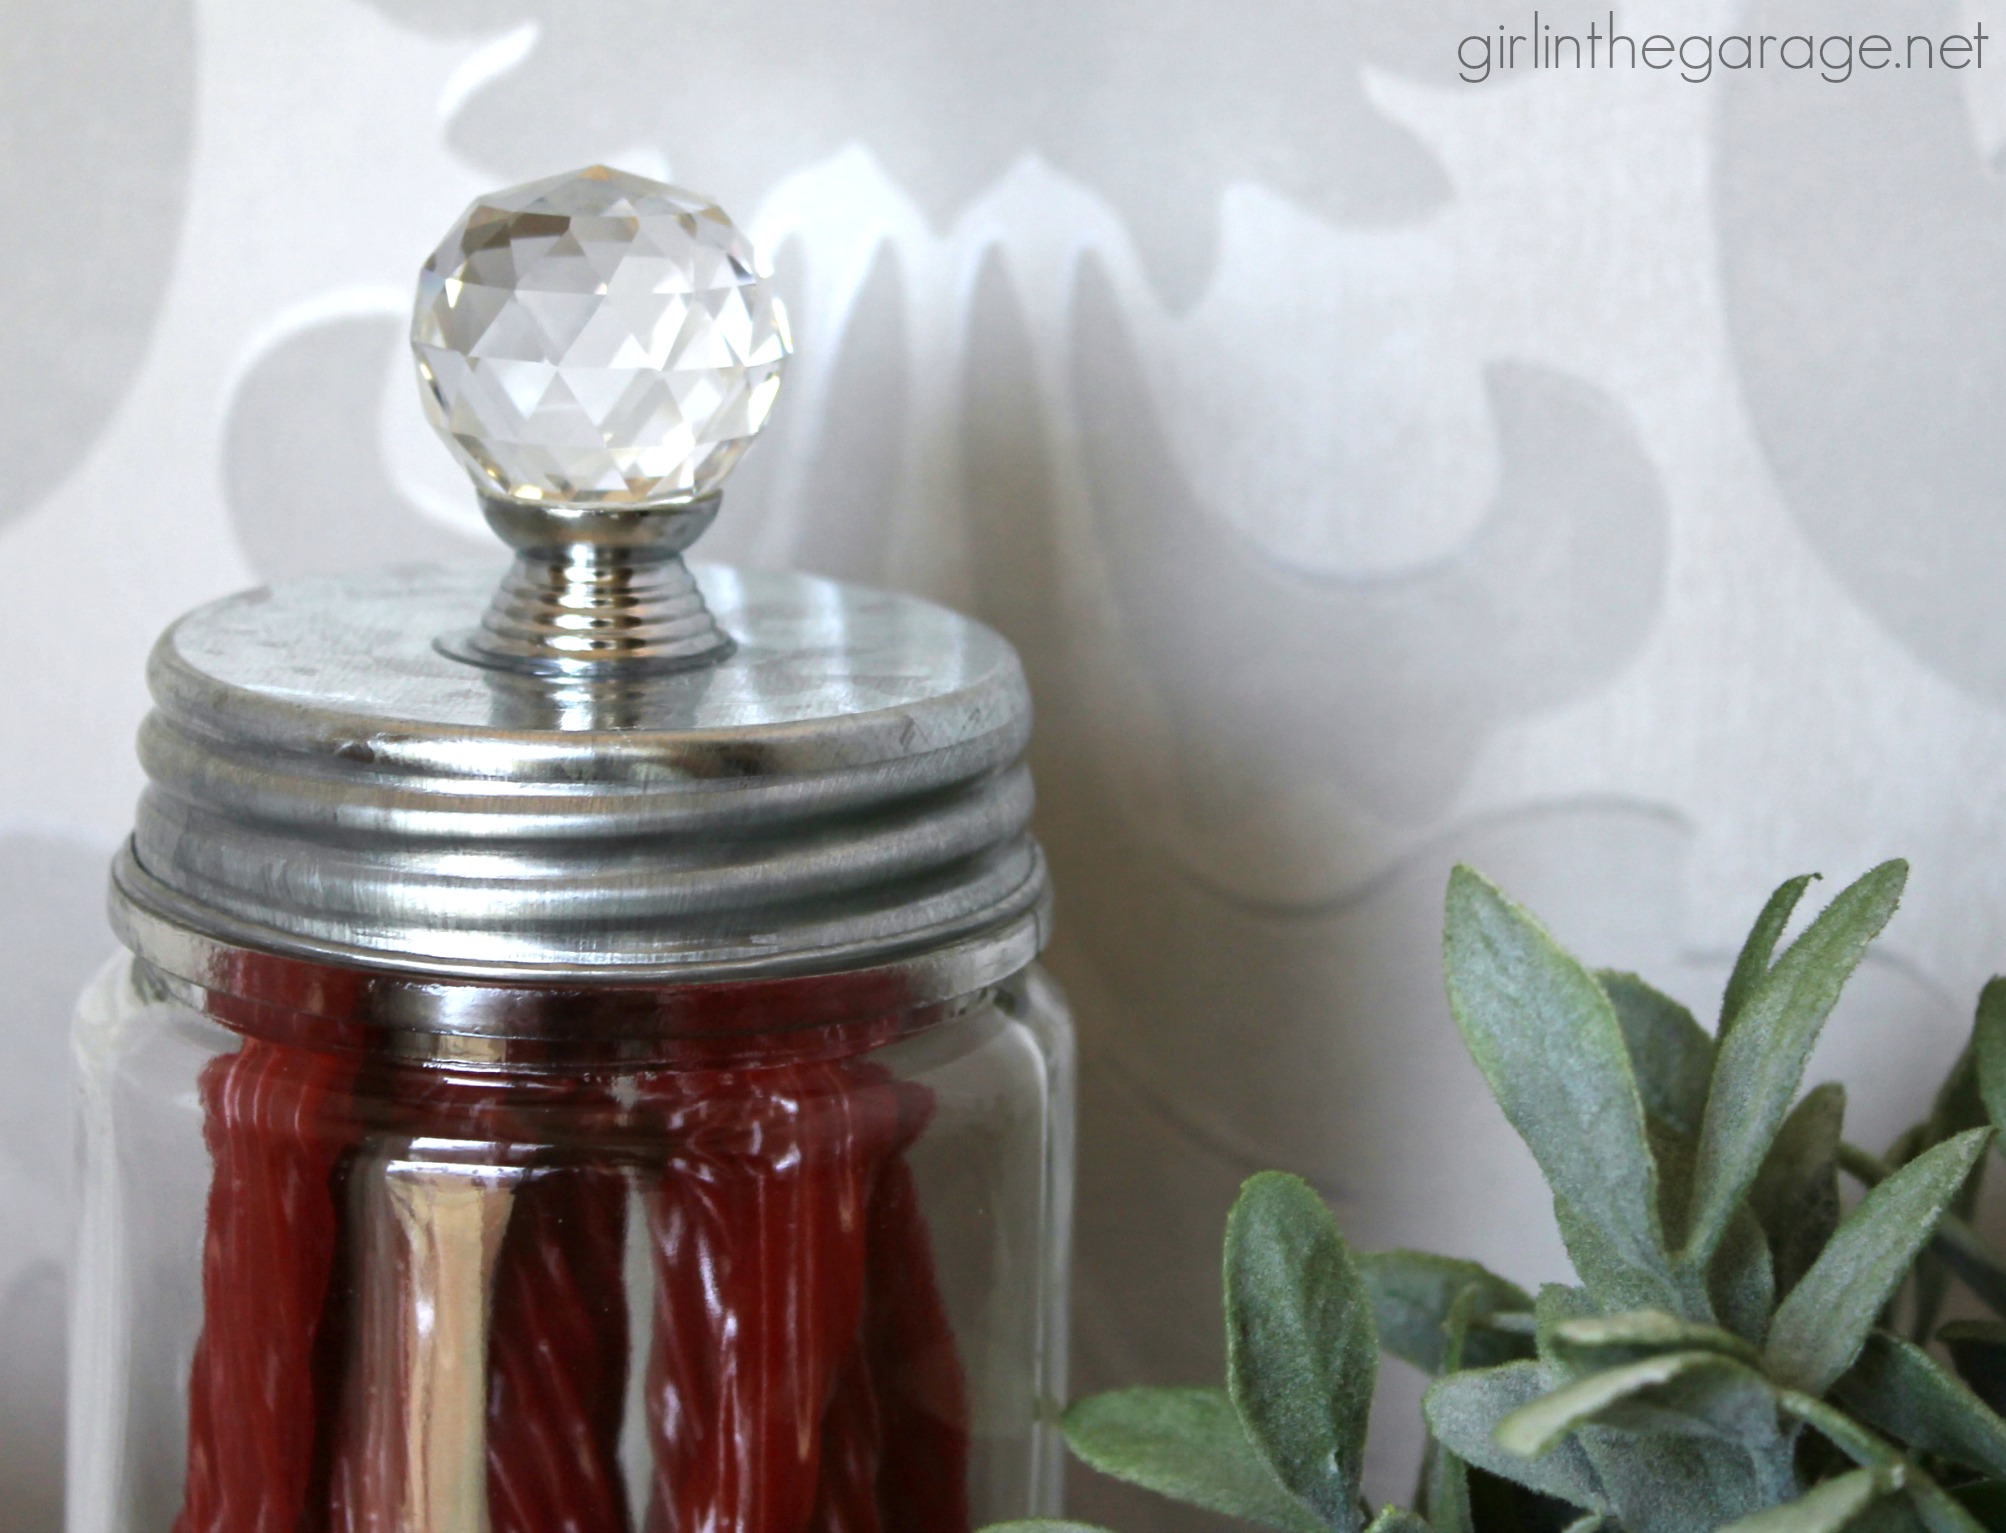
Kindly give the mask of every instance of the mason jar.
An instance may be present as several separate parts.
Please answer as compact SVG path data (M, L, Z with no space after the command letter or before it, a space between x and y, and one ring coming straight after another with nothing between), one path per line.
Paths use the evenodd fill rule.
M663 492L660 454L624 498L546 423L481 415L480 349L440 313L485 281L489 321L574 278L538 267L557 226L605 272L640 254L683 266L620 323L690 326L691 273L740 282L752 319L711 350L714 439L758 428L743 398L777 377L786 335L737 232L689 194L599 168L477 201L428 265L415 330L428 406L474 475L488 520L517 553L506 573L426 567L292 581L197 609L160 639L140 747L149 782L113 876L112 915L125 949L90 986L77 1017L83 1168L70 1430L71 1533L851 1533L951 1533L1058 1509L1073 1068L1065 1004L1035 961L1049 925L1046 866L1029 832L1028 699L1016 655L989 629L926 601L799 576L684 565L735 451ZM552 370L643 366L615 347L582 358L546 339ZM510 453L546 428L542 482L509 478Z

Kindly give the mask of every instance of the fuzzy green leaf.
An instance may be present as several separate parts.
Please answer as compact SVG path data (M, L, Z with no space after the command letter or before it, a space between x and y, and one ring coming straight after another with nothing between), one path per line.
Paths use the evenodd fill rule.
M1744 1362L1747 1344L1714 1328L1694 1327L1689 1334L1703 1346L1689 1349L1712 1361L1695 1360L1668 1379L1613 1401L1575 1436L1623 1527L1635 1533L1700 1533L1791 1493L1794 1486L1790 1448L1769 1382ZM1547 1324L1542 1334L1543 1355L1562 1356L1568 1345L1561 1337L1583 1323L1559 1314L1561 1291L1543 1290ZM1642 1333L1669 1339L1670 1327L1645 1321Z
M1679 1287L1662 1275L1633 1264L1594 1221L1581 1215L1569 1200L1556 1196L1552 1204L1555 1221L1572 1266L1585 1289L1594 1294L1597 1304L1612 1310L1663 1308L1704 1318L1707 1308L1704 1298L1692 1300L1690 1287Z
M1063 1417L1064 1435L1076 1455L1093 1469L1173 1499L1287 1533L1327 1533L1326 1525L1279 1482L1248 1436L1224 1390L1199 1388L1136 1388L1092 1396L1072 1404Z
M1560 1328L1570 1322L1596 1318L1605 1313L1586 1288L1554 1283L1541 1284L1535 1303L1535 1343L1540 1360L1565 1371L1565 1360L1557 1339Z
M1749 991L1718 1051L1696 1156L1692 1210L1683 1258L1688 1266L1703 1270L1711 1260L1736 1209L1752 1185L1798 1089L1808 1055L1841 990L1871 942L1893 914L1906 879L1906 864L1895 860L1875 868L1839 894Z
M1977 1230L1950 1213L1941 1222L1930 1249L1981 1299L1996 1313L2006 1315L2006 1269Z
M1990 1130L1973 1130L1926 1151L1871 1190L1835 1233L1822 1254L1777 1310L1765 1348L1765 1366L1773 1378L1812 1394L1823 1394L1853 1363L1881 1311L1932 1234L1962 1182L1986 1147Z
M1837 1227L1840 1211L1837 1158L1846 1102L1845 1089L1837 1083L1826 1083L1810 1090L1786 1118L1762 1164L1749 1195L1749 1205L1767 1237L1773 1257L1776 1288L1786 1295L1808 1270Z
M1109 1533L1099 1526L1065 1519L1035 1518L988 1525L979 1533Z
M1788 1450L1767 1381L1728 1353L1747 1354L1746 1344L1710 1326L1690 1333L1719 1348L1718 1367L1696 1366L1668 1382L1619 1401L1556 1452L1579 1446L1621 1526L1632 1533L1701 1533L1770 1501L1792 1484ZM1537 1305L1541 1359L1557 1387L1575 1376L1563 1333L1595 1318L1582 1292L1549 1284L1542 1288Z
M1531 916L1471 869L1459 865L1451 875L1446 903L1445 968L1450 1005L1465 1042L1508 1119L1530 1148L1554 1195L1569 1250L1583 1279L1625 1307L1683 1308L1667 1252L1657 1206L1657 1171L1648 1146L1644 1112L1621 1028L1608 997L1592 975L1560 947Z
M1956 1499L1919 1469L1909 1466L1906 1471L1908 1499L1927 1533L1988 1533L1988 1529Z
M1736 1209L1711 1264L1706 1287L1712 1309L1726 1327L1751 1342L1759 1342L1765 1337L1775 1306L1776 1288L1770 1248L1765 1233L1753 1211L1745 1204Z
M1792 1389L1778 1392L1778 1402L1784 1411L1811 1425L1857 1464L1869 1467L1893 1467L1902 1474L1908 1493L1908 1504L1928 1533L1986 1533L1983 1527L1916 1464L1907 1461L1890 1445L1836 1407Z
M1974 1033L1980 1093L1994 1126L2006 1125L2006 977L1994 977L1983 988L1978 1002Z
M1424 1446L1421 1482L1420 1508L1437 1533L1474 1533L1468 1468L1463 1461L1430 1436ZM1484 1300L1482 1290L1473 1284L1458 1288L1443 1325L1444 1345L1437 1373L1457 1371L1463 1367L1471 1320Z
M1979 1025L1989 1006L1996 1011L2006 1006L2006 986L2001 986L2001 992L1988 1002L1985 991L1981 990L1972 1042L1960 1053L1940 1085L1923 1128L1929 1144L1939 1143L1957 1133L1986 1125L1990 1120L1980 1083L1976 1043Z
M1473 1533L1473 1521L1470 1503L1469 1470L1462 1460L1430 1437L1425 1441L1417 1500L1431 1525L1440 1533Z
M1940 1220L1931 1248L1994 1312L2006 1316L2006 1265L2002 1263L1976 1229L1950 1212ZM1837 1156L1840 1168L1869 1188L1876 1187L1893 1173L1888 1163L1853 1144L1842 1142Z
M1267 1171L1248 1179L1228 1218L1224 1261L1228 1388L1249 1437L1285 1486L1339 1533L1354 1533L1362 1521L1360 1490L1367 1424L1376 1373L1378 1345L1370 1297L1330 1212L1316 1192L1298 1177Z
M1547 1371L1537 1362L1516 1362L1494 1368L1453 1373L1433 1382L1424 1396L1424 1416L1431 1431L1444 1447L1472 1466L1588 1511L1606 1513L1609 1509L1597 1477L1578 1445L1567 1441L1537 1460L1528 1460L1501 1447L1493 1436L1499 1424L1516 1410L1544 1396L1551 1388Z
M1634 1076L1646 1111L1690 1139L1699 1130L1714 1059L1714 1042L1685 1006L1628 972L1599 970L1595 973L1616 1014L1631 1061Z
M1779 1406L1785 1413L1810 1425L1855 1463L1866 1466L1876 1466L1900 1463L1903 1457L1894 1447L1860 1424L1842 1410L1819 1399L1794 1390L1778 1389L1777 1396Z
M1721 1533L1834 1533L1850 1525L1877 1502L1901 1489L1902 1479L1896 1468L1862 1467L1819 1484L1795 1501L1759 1512L1728 1525Z
M1759 1485L1747 1454L1733 1444L1703 1436L1670 1435L1655 1429L1645 1433L1588 1427L1581 1434L1584 1446L1613 1503L1616 1523L1628 1533L1709 1533L1780 1498Z
M1488 1366L1530 1355L1524 1338L1484 1327L1480 1321L1498 1312L1531 1312L1532 1300L1521 1288L1473 1262L1406 1250L1359 1254L1356 1263L1372 1302L1381 1347L1432 1376L1443 1371L1449 1314L1462 1295L1471 1294L1467 1314L1470 1325L1460 1366Z
M1635 1311L1606 1316L1593 1316L1563 1320L1554 1326L1549 1343L1555 1354L1576 1370L1590 1371L1619 1365L1670 1352L1711 1351L1757 1367L1761 1357L1753 1345L1720 1327L1685 1321L1660 1311Z
M1715 1365L1695 1365L1664 1384L1611 1406L1596 1424L1630 1434L1717 1440L1708 1447L1728 1446L1736 1469L1754 1469L1766 1493L1775 1494L1792 1484L1789 1441L1779 1417L1773 1389L1759 1372L1724 1358ZM1592 1460L1599 1462L1607 1449L1592 1437L1586 1442Z
M1973 1040L1962 1050L1941 1085L1925 1122L1917 1127L1922 1143L1936 1144L1958 1132L1988 1124L1989 1118L1979 1086L1975 1026ZM1954 1268L1932 1244L1918 1259L1912 1280L1911 1336L1919 1342L1926 1340L1934 1330L1950 1289ZM1968 1218L1976 1206L1986 1165L1983 1159L1952 1204L1951 1214Z
M1808 874L1793 877L1777 888L1765 903L1737 958L1724 992L1718 1034L1722 1039L1728 1035L1754 988L1768 972L1775 947L1806 890L1820 875Z
M1880 1330L1870 1335L1857 1363L1837 1384L1834 1397L1858 1418L1915 1449L1935 1454L1996 1477L2006 1477L2006 1422L1935 1358L1913 1344Z
M1977 1395L1995 1410L2006 1408L2006 1325L1996 1321L1958 1321L1942 1326L1937 1337L1945 1346L1958 1373Z
M1497 1442L1508 1451L1531 1457L1543 1456L1573 1431L1592 1423L1607 1422L1618 1408L1639 1402L1659 1413L1688 1416L1698 1424L1708 1424L1714 1400L1731 1391L1736 1397L1729 1406L1736 1422L1747 1414L1741 1396L1752 1381L1760 1391L1762 1382L1744 1365L1714 1350L1659 1353L1590 1374L1511 1413L1496 1429ZM1695 1382L1699 1388L1677 1388Z

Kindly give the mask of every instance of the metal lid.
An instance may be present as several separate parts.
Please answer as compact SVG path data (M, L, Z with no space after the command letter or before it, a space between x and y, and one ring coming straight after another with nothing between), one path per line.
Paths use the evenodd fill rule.
M494 581L492 570L424 570L300 580L230 598L184 617L161 638L149 670L157 706L141 730L141 757L150 778L118 885L125 899L179 923L249 947L473 978L708 978L856 967L995 930L1034 915L1044 897L1043 865L1029 836L1028 695L1014 651L991 630L924 601L812 579L701 567L700 586L737 650L717 666L625 680L554 681L455 661L432 641L477 619Z
M592 464L522 449L578 423L512 416L511 438L489 452L466 408L523 392L455 376L491 361L509 295L534 297L532 263L570 239L623 304L621 321L648 349L650 325L689 328L701 258L671 259L638 306L618 267L636 248L662 268L661 205L731 252L743 244L716 210L684 193L596 170L481 200L427 267L451 269L462 303L475 284L467 252L513 251L487 331L454 335L439 282L421 288L416 335L434 420L474 469L489 520L519 552L498 592L493 569L421 569L299 580L225 599L180 619L155 647L140 751L150 782L114 877L114 918L136 949L191 981L216 943L406 974L498 984L715 981L911 964L937 995L1003 978L1041 944L1047 896L1043 860L1029 835L1028 694L1015 652L992 630L926 601L800 576L685 567L679 553L716 513L718 480L749 436L744 404L761 332L740 325L707 390L683 388L684 413L670 431L709 467L678 478L669 455L634 455L632 413L602 427L613 479L502 483L493 466ZM539 334L547 373L592 371L566 398L613 397L605 373L646 373L633 344L579 357L594 321L570 313L566 338ZM741 287L758 284L748 253L726 271ZM771 300L734 296L751 313Z

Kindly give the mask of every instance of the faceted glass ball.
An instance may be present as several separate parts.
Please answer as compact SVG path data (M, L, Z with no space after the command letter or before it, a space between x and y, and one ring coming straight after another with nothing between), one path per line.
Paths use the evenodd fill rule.
M482 484L503 497L582 506L671 503L715 491L771 411L791 345L784 309L758 270L750 245L718 206L679 188L597 166L478 198L422 268L411 334L424 403L432 424Z

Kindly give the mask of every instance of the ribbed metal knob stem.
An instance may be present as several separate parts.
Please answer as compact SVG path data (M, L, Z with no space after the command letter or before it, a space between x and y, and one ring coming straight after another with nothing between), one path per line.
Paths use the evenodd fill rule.
M632 675L712 664L732 653L733 640L717 625L680 554L715 518L717 495L673 507L552 507L484 495L486 520L518 553L477 628L441 638L440 649L459 660L534 674L564 676Z

